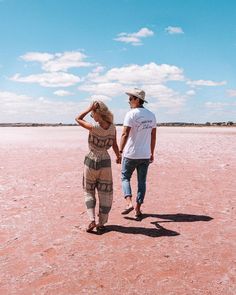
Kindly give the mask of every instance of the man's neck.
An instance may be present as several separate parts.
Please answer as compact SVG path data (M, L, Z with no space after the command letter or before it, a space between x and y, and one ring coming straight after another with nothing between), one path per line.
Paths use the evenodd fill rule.
M144 108L144 106L142 105L138 106L135 106L130 109L140 108Z

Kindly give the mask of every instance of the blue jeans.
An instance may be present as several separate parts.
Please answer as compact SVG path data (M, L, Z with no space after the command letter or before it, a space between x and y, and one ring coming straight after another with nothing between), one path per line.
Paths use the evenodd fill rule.
M149 163L149 159L133 159L125 158L124 156L122 163L122 186L123 192L125 197L132 196L132 192L130 182L131 177L135 169L137 170L137 174L138 188L136 202L140 204L142 204L145 196L146 188L146 180Z

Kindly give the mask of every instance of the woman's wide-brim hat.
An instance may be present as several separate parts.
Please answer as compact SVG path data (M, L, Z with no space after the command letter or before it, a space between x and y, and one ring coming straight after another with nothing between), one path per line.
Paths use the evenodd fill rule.
M145 99L145 93L142 89L136 88L135 88L131 90L126 92L125 93L130 96L134 96L142 100L147 103L148 103Z

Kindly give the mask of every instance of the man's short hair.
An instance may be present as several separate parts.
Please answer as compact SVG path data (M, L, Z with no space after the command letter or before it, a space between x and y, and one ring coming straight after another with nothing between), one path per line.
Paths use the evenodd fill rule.
M138 97L139 103L139 104L141 107L144 103L144 100L143 100L139 98Z

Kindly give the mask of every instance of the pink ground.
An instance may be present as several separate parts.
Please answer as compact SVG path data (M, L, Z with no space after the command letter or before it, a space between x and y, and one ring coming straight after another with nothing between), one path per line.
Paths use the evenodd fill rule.
M236 189L235 185L236 163L236 128L158 128L156 161L150 166L146 199L143 209L144 219L140 222L133 220L133 212L125 219L120 213L125 206L122 196L120 182L120 167L113 162L114 188L114 202L106 233L102 235L88 234L83 230L88 223L83 201L82 180L83 159L87 149L87 132L78 127L0 128L0 210L1 218L0 241L0 295L52 294L59 295L102 294L174 294L219 294L223 295L236 294L236 238L235 203Z

